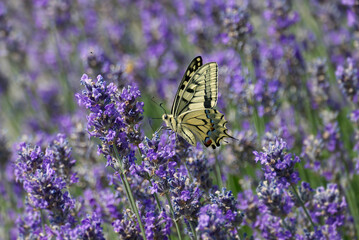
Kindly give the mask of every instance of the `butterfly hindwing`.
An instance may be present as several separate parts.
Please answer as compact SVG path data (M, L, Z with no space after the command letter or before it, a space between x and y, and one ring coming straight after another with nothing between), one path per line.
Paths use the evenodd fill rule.
M177 110L180 100L180 95L181 97L184 90L187 86L190 80L193 76L196 71L202 66L203 62L201 56L197 56L197 57L193 59L187 68L182 79L176 94L175 97L171 110L171 113L174 114Z
M173 114L175 117L187 111L208 108L212 108L216 106L218 97L218 68L217 63L213 62L204 65L196 71L186 86L183 91L180 91L179 99L175 108L177 110Z
M227 130L226 125L227 121L224 119L224 115L218 111L214 109L203 109L201 110L195 110L186 112L182 114L178 117L179 124L181 129L180 135L183 136L182 132L187 132L187 130L194 135L195 139L194 141L192 136L190 142L187 137L192 135L188 134L184 137L188 142L194 145L196 144L196 140L200 141L207 147L212 146L213 149L220 146L220 142L224 137L228 137L233 138L227 134Z

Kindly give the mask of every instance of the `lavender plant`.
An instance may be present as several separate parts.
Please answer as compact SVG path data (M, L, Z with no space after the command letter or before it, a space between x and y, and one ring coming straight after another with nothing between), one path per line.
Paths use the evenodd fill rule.
M162 1L126 0L112 1L4 0L0 5L0 239L286 239L357 239L359 235L359 188L357 183L359 170L359 137L358 80L359 72L358 35L359 4L358 0L323 1L313 0L302 2L287 0L222 1L208 0ZM218 107L226 117L231 138L215 151L202 145L192 146L177 134L164 128L159 118L169 108L188 61L200 54L205 62L216 62L218 66L219 99Z

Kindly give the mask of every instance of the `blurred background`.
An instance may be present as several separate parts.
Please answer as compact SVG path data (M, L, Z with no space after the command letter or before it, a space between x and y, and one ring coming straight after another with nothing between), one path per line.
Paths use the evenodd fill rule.
M306 1L274 0L237 1L197 0L174 1L116 0L2 0L0 4L0 77L1 175L3 198L1 222L4 226L1 231L3 238L14 238L18 233L14 223L23 208L22 203L23 195L20 185L16 185L10 160L16 158L16 143L27 141L41 146L58 133L63 133L68 137L79 165L78 170L80 177L89 174L82 183L82 187L97 185L92 181L103 181L105 160L96 155L96 143L89 140L86 127L86 110L78 106L75 95L84 89L80 84L81 75L86 74L94 80L100 74L107 83L114 82L118 87L137 86L141 92L141 99L144 103L144 117L141 130L149 138L163 122L152 118L159 118L164 113L151 99L163 104L169 110L181 79L187 66L194 57L200 55L205 63L213 61L219 64L219 100L217 108L225 114L231 134L241 141L231 143L220 150L219 158L225 181L234 194L257 185L258 180L244 180L244 175L256 178L259 167L254 166L253 150L261 150L265 140L277 135L285 140L291 150L303 159L299 168L301 179L311 183L313 188L331 182L337 183L349 203L350 214L353 222L358 222L358 196L357 173L359 169L357 162L358 99L359 27L359 1L340 1L310 0ZM355 231L352 223L352 232L347 231L349 239ZM16 192L14 197L11 189Z

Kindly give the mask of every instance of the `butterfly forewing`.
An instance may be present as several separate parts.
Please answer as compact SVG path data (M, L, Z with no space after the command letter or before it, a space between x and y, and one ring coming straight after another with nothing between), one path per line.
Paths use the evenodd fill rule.
M213 62L204 65L196 71L184 89L181 93L179 100L177 103L176 111L174 112L174 116L177 116L187 111L200 109L207 108L211 108L215 107L217 102L218 96L218 70L217 63Z
M180 100L180 95L181 97L184 90L187 86L190 80L193 76L194 74L202 65L203 64L202 59L199 55L198 57L194 58L189 65L186 70L180 84L176 94L175 97L171 110L171 114L174 114L177 110Z

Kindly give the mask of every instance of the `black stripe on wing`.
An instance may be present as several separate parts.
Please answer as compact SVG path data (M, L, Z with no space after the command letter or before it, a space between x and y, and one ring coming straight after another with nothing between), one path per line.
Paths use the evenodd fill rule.
M216 63L212 62L204 65L195 73L188 83L185 89L182 91L176 106L176 111L174 112L174 116L178 116L186 111L203 109L206 108L212 108L216 105L218 97L218 67Z
M202 66L203 62L201 56L197 56L197 57L193 59L189 65L186 70L176 93L175 97L171 110L171 114L173 114L177 111L178 107L178 104L180 100L180 96L182 95L183 91L186 87L188 84L188 83L196 71Z

